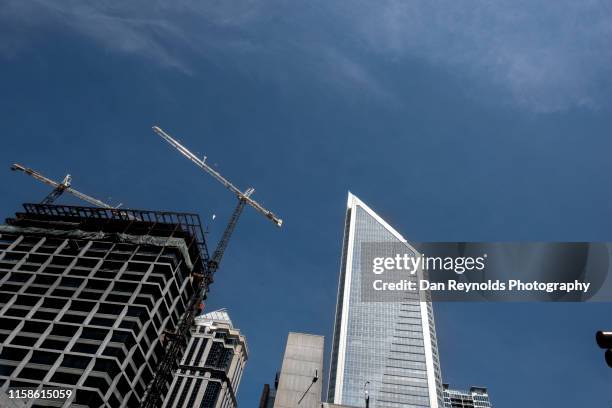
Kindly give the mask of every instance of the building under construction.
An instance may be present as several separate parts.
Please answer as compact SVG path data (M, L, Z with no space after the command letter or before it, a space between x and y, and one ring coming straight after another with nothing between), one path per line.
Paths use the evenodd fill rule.
M237 196L237 204L213 253L209 255L199 217L195 214L120 209L78 191L71 186L72 177L68 175L59 183L30 168L15 163L11 168L54 188L40 204L25 204L25 209L0 227L0 373L0 399L17 389L43 390L55 387L72 390L67 400L39 399L25 402L27 407L51 406L74 407L160 407L179 362L184 362L183 353L189 341L196 315L201 311L210 285L244 207L249 205L280 228L282 220L252 198L253 188L242 191L190 151L156 125L153 130L183 155ZM226 407L229 400L236 404L234 392L239 380L240 375L232 381L208 381L195 394L209 395L207 386L232 386L221 398L201 398L200 408ZM96 207L87 207L52 205L65 191ZM209 371L229 370L222 364L209 365L204 359L202 370L197 371L208 379ZM241 356L240 374L246 360L246 346L236 356ZM181 384L183 394L190 391Z
M193 315L185 311L194 306L201 283L209 279L207 265L209 257L199 218L194 214L38 204L25 204L24 209L0 227L0 394L17 389L67 389L73 391L68 399L41 399L26 401L26 407L54 406L69 407L138 407L146 394L156 394L150 399L155 406L167 391L170 377L160 368L167 354L168 342L175 342L178 356L184 351L185 342L177 338L177 328L190 326Z

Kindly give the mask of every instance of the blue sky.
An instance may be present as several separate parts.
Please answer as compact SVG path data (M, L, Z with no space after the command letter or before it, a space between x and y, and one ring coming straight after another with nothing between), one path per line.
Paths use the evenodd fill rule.
M612 118L612 6L606 1L375 1L244 1L107 2L7 0L0 8L0 116L3 127L0 155L0 214L11 215L22 202L40 201L49 189L7 168L18 161L57 179L70 171L75 187L98 198L130 207L198 212L209 225L210 240L214 243L235 203L231 194L176 153L149 129L156 123L201 154L241 187L255 186L257 199L286 220L281 230L250 209L245 212L211 292L209 308L228 307L236 325L247 334L251 355L238 395L242 407L255 405L263 384L274 380L288 330L324 334L330 345L347 190L351 190L410 239L422 241L489 240L610 240L612 195L609 185ZM495 407L599 407L612 405L611 374L594 342L594 330L612 327L609 304L437 304L435 308L444 380L458 387L488 385Z

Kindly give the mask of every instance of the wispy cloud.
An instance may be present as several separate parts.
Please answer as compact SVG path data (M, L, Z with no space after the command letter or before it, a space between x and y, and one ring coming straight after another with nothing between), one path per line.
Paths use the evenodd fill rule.
M607 1L589 0L585 1L561 0L550 2L541 0L469 1L438 0L418 1L388 0L318 1L300 3L271 0L216 1L208 0L86 2L73 0L37 0L28 2L9 0L0 11L0 53L6 57L18 55L20 49L35 41L37 30L59 26L69 29L112 51L148 58L164 66L191 73L193 57L218 58L243 70L244 54L254 57L248 68L278 78L284 77L268 70L272 63L291 76L291 69L311 69L311 74L322 80L334 79L341 87L351 86L371 92L376 97L394 101L401 100L401 95L394 94L392 83L403 78L385 78L369 63L373 58L400 64L416 59L450 69L470 81L477 94L484 89L496 89L507 101L537 112L552 112L575 107L598 107L608 102L612 69L612 5Z
M600 84L612 77L612 3L605 1L579 1L559 0L554 2L534 0L492 2L481 0L462 2L441 0L435 1L416 1L382 0L375 8L368 2L359 2L350 17L351 24L374 52L403 56L414 56L439 64L444 64L476 80L489 81L508 92L514 101L535 111L554 111L576 106L599 105Z
M49 29L62 28L72 30L78 35L89 38L98 44L113 51L141 56L153 59L161 65L180 69L187 72L188 68L179 57L172 52L172 44L178 41L185 41L189 38L175 23L165 18L162 13L152 12L156 7L152 2L150 8L143 6L140 10L130 7L127 2L123 5L110 2L93 2L37 0L29 2L24 2L17 0L10 0L0 12L0 21L5 30L9 30L10 35L3 35L0 41L0 49L5 50L5 56L15 56L18 46L35 45L37 29L43 31Z

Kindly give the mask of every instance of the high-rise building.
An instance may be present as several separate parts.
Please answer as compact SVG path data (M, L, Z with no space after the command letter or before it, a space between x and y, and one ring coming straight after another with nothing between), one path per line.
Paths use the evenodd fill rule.
M487 388L481 387L471 387L469 391L462 391L450 389L448 384L444 384L444 408L492 408L488 393Z
M349 193L347 207L332 350L328 395L328 401L336 404L364 406L364 393L368 391L371 408L394 407L418 407L443 408L442 384L432 305L417 294L400 301L368 301L361 298L361 282L372 270L361 264L362 246L368 244L400 246L408 253L417 253L396 230L354 195Z
M204 272L204 261L208 256L198 215L166 212L107 209L56 205L26 204L25 209L0 227L0 393L8 394L16 388L49 389L54 387L71 391L71 398L27 400L27 406L96 407L137 407L163 354L162 335L165 330L172 330L185 310L188 300L194 291L192 280Z
M236 394L248 356L248 352L245 338L238 329L234 328L231 320L226 310L222 309L196 317L194 325L191 329L191 337L185 353L180 362L179 368L175 372L170 390L162 407L167 408L237 408Z
M321 404L323 359L324 347L324 336L291 332L288 336L282 363L281 370L276 377L274 390L267 383L264 387L260 401L259 408L293 408L298 406L304 408L319 408Z
M264 384L258 408L273 408L276 395L276 391L278 387L278 378L280 374L278 371L275 379L274 388L271 387L270 384Z

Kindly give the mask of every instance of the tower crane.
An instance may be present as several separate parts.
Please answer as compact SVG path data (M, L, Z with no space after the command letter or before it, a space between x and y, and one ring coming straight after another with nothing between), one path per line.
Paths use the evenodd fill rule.
M200 303L207 296L209 285L213 282L213 277L219 266L232 234L245 207L248 204L278 226L282 227L282 220L250 197L256 189L250 187L243 192L237 187L206 163L206 157L200 159L159 127L153 126L153 131L159 135L182 154L222 184L237 196L238 202L212 256L207 261L205 267L205 275L195 280L196 288L187 306L186 311L179 321L174 331L165 333L166 342L164 355L158 366L154 377L148 385L140 407L145 408L155 408L161 406L161 394L182 351L186 346L190 327L192 326Z
M274 222L278 227L282 227L282 219L278 218L274 213L266 209L246 194L246 190L244 193L233 184L205 162L206 156L204 159L200 159L159 127L157 126L153 126L153 131L159 135L171 145L176 148L179 152L205 171L212 176L229 190L233 192L241 199L261 213L267 218Z
M67 192L82 200L87 202L95 206L103 208L113 209L116 208L99 200L78 191L71 187L71 176L68 174L61 183L48 178L35 170L16 163L11 166L11 170L16 171L21 171L37 180L53 187L54 188L41 202L41 204L51 204L65 192Z

